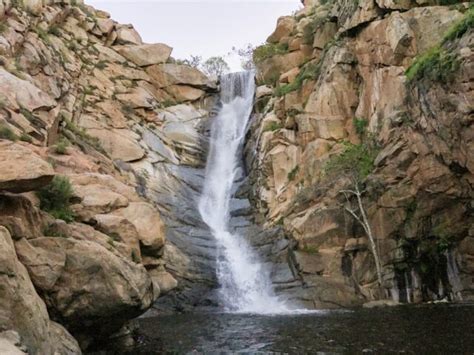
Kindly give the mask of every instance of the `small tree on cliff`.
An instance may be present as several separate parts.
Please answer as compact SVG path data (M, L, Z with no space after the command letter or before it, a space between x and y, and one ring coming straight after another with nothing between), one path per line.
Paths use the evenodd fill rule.
M345 200L342 204L343 208L362 226L369 240L371 252L374 258L376 269L378 282L381 287L382 283L382 269L377 246L367 215L367 213L362 200L362 196L366 191L364 187L364 182L366 178L372 171L374 167L374 160L377 155L378 151L375 143L371 142L354 145L356 144L345 143L344 151L339 155L334 157L326 164L325 169L327 176L333 178L346 178L350 182L345 189L339 191L340 194L344 195Z
M214 76L218 77L230 71L230 68L226 61L221 57L219 56L214 56L216 57L211 57L205 61L202 65L204 72L210 76Z
M255 65L253 59L253 53L255 48L256 47L249 43L245 47L241 48L232 47L232 52L236 54L240 58L241 64L242 69L247 70L251 70L255 68Z
M197 55L191 55L189 58L182 60L177 61L181 64L189 65L190 66L195 68L199 68L202 64L202 57Z

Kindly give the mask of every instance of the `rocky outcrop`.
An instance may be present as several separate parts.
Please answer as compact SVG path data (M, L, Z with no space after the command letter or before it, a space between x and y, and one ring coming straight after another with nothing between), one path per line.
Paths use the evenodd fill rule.
M470 244L474 219L471 204L473 194L472 143L474 138L472 122L473 94L472 11L466 3L455 6L431 6L428 2L419 7L412 2L338 1L332 3L308 2L306 8L292 18L282 18L264 50L278 54L261 59L262 50L256 50L259 87L257 91L257 108L246 149L247 166L250 172L252 199L258 207L259 217L266 227L282 225L290 244L287 254L293 274L307 287L283 290L290 299L311 307L351 306L374 300L392 298L396 301L415 302L446 298L453 300L471 300L473 293ZM382 284L378 282L374 258L367 233L347 209L357 210L357 198L348 191L355 188L347 169L353 171L365 161L357 186L363 191L361 200L371 228L382 267ZM330 169L345 163L346 167L333 176ZM291 63L289 59L300 55L302 59Z
M75 337L84 351L122 330L129 320L143 314L160 295L172 294L186 275L185 285L191 286L197 281L200 268L186 264L189 256L172 244L164 244L173 230L189 223L176 217L176 192L185 182L188 166L201 165L202 152L200 132L212 106L216 85L195 68L174 64L170 47L164 44L145 44L131 25L119 25L106 13L86 5L81 1L28 1L16 2L0 0L0 201L0 230L6 241L0 247L0 269L4 268L7 288L0 292L0 350L68 354L80 353ZM184 229L179 238L187 238L191 230ZM158 201L157 189L161 191L165 203Z
M2 141L0 144L0 164L2 168L0 175L0 190L19 193L38 189L48 184L52 179L54 175L54 171L51 166L37 155L33 153L29 149L17 144L7 141Z
M0 296L2 300L0 308L1 331L0 336L2 347L13 352L22 353L21 349L33 353L81 354L78 343L72 339L67 331L58 324L51 321L45 304L36 291L24 266L18 259L13 241L6 227L0 227L0 275L2 286L0 290Z

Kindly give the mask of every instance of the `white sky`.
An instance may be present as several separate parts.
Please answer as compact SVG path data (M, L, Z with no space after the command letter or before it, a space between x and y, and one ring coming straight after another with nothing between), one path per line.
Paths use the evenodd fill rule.
M289 15L294 11L302 7L300 0L142 0L138 1L122 0L85 0L87 4L110 13L113 19L121 23L132 23L146 43L166 43L174 48L172 57L182 59L187 58L191 55L201 55L204 59L216 55L225 56L233 46L244 47L248 42L257 45L263 43L274 30L278 16ZM240 63L236 56L226 57L233 71L240 70Z

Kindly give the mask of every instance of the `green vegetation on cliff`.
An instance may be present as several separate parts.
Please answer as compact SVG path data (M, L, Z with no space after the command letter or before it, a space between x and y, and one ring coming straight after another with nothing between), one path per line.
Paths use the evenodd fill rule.
M5 139L13 141L16 141L18 138L16 134L8 127L4 125L0 125L0 139Z
M304 68L302 68L300 72L294 80L294 81L288 84L282 85L275 89L275 95L280 97L285 95L291 92L299 90L302 86L305 80L314 80L319 76L321 67L321 62L316 63L311 63L307 64Z
M283 54L288 53L288 45L282 44L274 44L268 43L255 48L255 49L253 53L253 58L255 63L259 63L266 59L267 59L279 54Z
M357 144L353 144L348 142L344 142L344 151L339 155L334 156L329 160L325 166L325 173L329 175L344 175L348 174L353 176L358 182L364 179L374 170L374 161L378 153L378 149L372 145L367 143Z
M454 73L459 69L460 63L456 54L444 49L440 47L434 47L426 53L416 58L412 65L407 70L405 73L409 82L425 78L434 81L451 81Z
M468 31L474 27L474 6L471 6L469 10L465 14L464 18L452 26L447 32L439 45L432 48L425 53L417 57L405 73L409 82L425 78L434 81L443 81L448 82L452 80L454 73L460 68L460 60L457 54L452 52L447 46L451 42L463 36Z
M70 208L70 201L73 194L73 190L70 182L67 177L55 176L50 184L37 191L37 195L40 200L40 208L49 213L57 219L61 219L67 222L72 222L74 219L74 215Z

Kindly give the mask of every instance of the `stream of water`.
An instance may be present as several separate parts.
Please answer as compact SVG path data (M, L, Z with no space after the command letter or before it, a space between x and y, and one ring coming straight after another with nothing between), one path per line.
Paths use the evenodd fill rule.
M221 78L221 98L222 108L213 123L211 131L210 148L207 161L204 186L201 198L199 202L199 211L204 221L210 228L217 242L218 251L217 260L217 276L220 287L218 293L226 311L244 313L253 313L262 314L287 312L288 308L285 303L277 298L273 292L268 272L250 247L245 237L229 230L229 206L232 195L234 182L240 171L241 152L253 103L255 90L254 72L245 72L229 74Z

